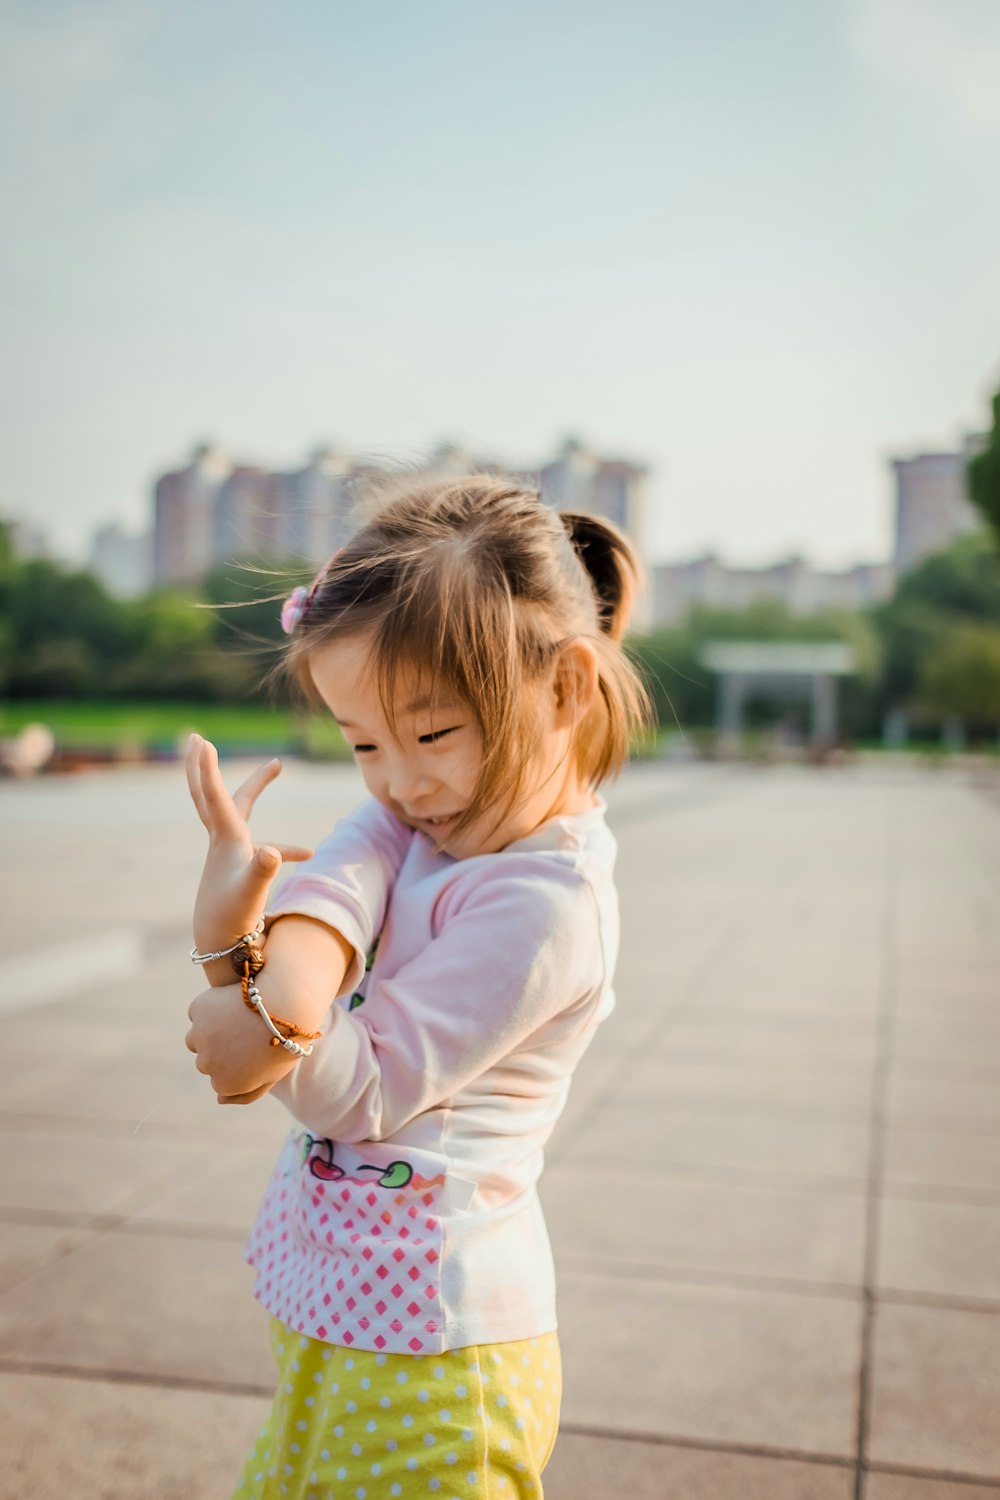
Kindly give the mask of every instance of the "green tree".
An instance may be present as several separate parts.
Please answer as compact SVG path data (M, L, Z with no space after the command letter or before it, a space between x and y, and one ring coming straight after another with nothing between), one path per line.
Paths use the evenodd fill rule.
M122 609L89 573L71 570L43 558L10 564L0 572L0 614L6 639L6 688L14 696L71 696L101 691L108 678L116 672L129 647Z
M970 461L968 468L968 482L970 498L978 508L992 532L995 543L1000 547L1000 389L992 399L992 425L985 448Z
M883 643L883 666L879 695L882 711L893 705L911 707L918 712L927 705L921 697L922 674L926 663L959 624L1000 624L1000 562L985 530L958 538L950 547L925 559L902 578L894 596L871 611L871 620Z
M918 686L921 698L932 711L943 716L953 715L974 728L994 728L1000 724L1000 628L989 625L964 623L954 627L938 643L922 665Z
M130 648L111 685L117 695L151 699L188 698L208 700L224 698L229 678L214 638L214 621L210 612L189 595L164 589L125 606Z

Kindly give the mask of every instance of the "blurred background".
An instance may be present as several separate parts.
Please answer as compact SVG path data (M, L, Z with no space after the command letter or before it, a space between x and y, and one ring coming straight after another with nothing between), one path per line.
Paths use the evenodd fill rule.
M0 0L0 120L3 442L0 454L0 751L6 939L1 1007L18 1070L0 1120L15 1149L0 1205L0 1378L16 1411L22 1492L64 1494L76 1441L117 1413L92 1494L223 1495L267 1391L267 1359L255 1343L227 1364L207 1337L225 1302L280 1112L211 1112L179 1046L191 978L182 954L202 835L186 806L177 751L191 728L217 740L237 779L248 757L284 752L289 768L262 815L261 835L315 842L360 790L335 729L260 682L281 640L274 601L345 540L364 480L386 468L499 469L525 476L553 506L597 511L629 533L647 571L629 645L651 680L658 724L611 798L629 926L619 1009L553 1156L553 1239L568 1271L566 1344L576 1355L551 1494L830 1496L925 1500L998 1494L1000 1159L1000 952L995 913L1000 857L1000 10L992 0L742 0L476 5L126 0ZM657 1177L666 1237L642 1255L621 1236L587 1246L571 1174L624 1153ZM646 1275L662 1315L644 1361L655 1400L625 1381L617 1406L593 1383L610 1331L587 1320L631 1278ZM175 1320L193 1285L205 1314L184 1350L137 1334L151 1296ZM763 1297L817 1316L810 1338L744 1366L771 1323ZM673 1342L705 1377L693 1397L667 1353ZM605 1123L599 1140L576 1144L584 1105ZM815 1352L832 1338L843 1356L827 1380ZM886 1245L908 1246L919 1266L886 1263ZM209 1440L223 1416L236 1437L222 1453ZM671 1038L654 1078L649 1038ZM56 1423L66 1450L35 1443Z
M234 618L189 606L277 591L232 565L316 566L345 536L353 480L387 463L504 467L530 476L554 503L595 508L626 527L648 568L635 645L657 679L661 725L699 753L723 708L703 647L709 639L845 641L851 649L835 715L819 725L858 744L995 745L1000 712L997 458L968 500L967 461L995 441L990 401L999 384L1000 198L995 190L1000 32L990 0L834 0L805 7L776 0L706 5L398 6L377 16L348 5L88 3L3 6L3 172L13 220L0 248L5 313L2 632L4 736L39 718L52 727L58 753L132 754L167 745L196 718L228 742L269 746L296 738L286 715L260 714L245 634L274 635L273 609ZM740 728L810 738L809 695L757 681Z

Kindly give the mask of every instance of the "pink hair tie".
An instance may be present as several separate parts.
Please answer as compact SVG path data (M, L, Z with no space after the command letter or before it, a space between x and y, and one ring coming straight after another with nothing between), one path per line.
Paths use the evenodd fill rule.
M303 586L299 586L294 589L282 606L280 618L281 625L285 634L291 635L304 615L311 600L312 590L308 590Z
M342 549L338 549L324 565L310 587L296 586L282 606L280 620L283 631L288 635L292 634L299 624L306 617L314 598L329 570Z

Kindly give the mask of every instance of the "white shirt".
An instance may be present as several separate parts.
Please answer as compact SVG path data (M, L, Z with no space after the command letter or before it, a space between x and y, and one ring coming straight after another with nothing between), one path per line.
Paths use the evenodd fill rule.
M614 1002L611 980L618 948L617 902L612 876L617 845L604 820L604 801L579 815L558 817L499 852L454 860L375 801L367 800L280 887L268 912L306 914L338 930L354 947L356 955L312 1053L273 1089L298 1122L275 1167L246 1254L258 1271L256 1295L287 1327L327 1342L390 1352L421 1353L540 1335L556 1327L554 1275L548 1237L536 1189L546 1142L565 1103L574 1067Z

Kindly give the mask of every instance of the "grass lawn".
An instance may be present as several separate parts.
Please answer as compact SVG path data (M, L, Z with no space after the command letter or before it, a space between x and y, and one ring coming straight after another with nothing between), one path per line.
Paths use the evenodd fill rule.
M14 700L0 703L0 737L10 737L26 724L40 722L50 727L61 750L172 749L183 735L195 730L218 745L221 750L277 751L307 748L311 754L347 759L350 753L330 716L308 715L302 712L256 704L220 705L185 702L124 703L100 701L48 701Z

